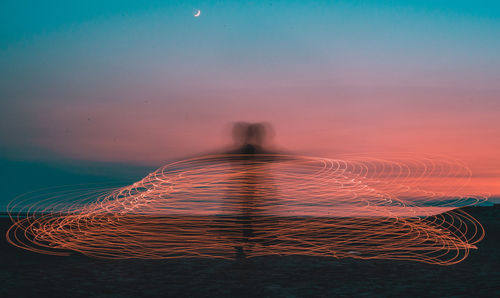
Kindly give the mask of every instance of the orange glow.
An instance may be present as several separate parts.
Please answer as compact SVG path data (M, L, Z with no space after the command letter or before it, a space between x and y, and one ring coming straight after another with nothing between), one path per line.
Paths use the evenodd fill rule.
M182 97L188 100L176 100L176 94L167 100L157 95L169 93L156 85L147 91L141 90L119 93L116 101L88 102L77 104L65 100L36 104L30 107L30 118L36 120L27 131L4 134L4 138L20 147L34 147L43 149L70 160L86 160L155 166L187 156L194 156L204 152L212 152L228 144L229 134L223 129L235 121L257 122L269 121L273 124L276 134L273 144L296 154L342 158L339 154L354 154L376 152L408 152L451 156L466 162L473 174L473 179L468 186L472 191L487 192L500 198L500 161L497 156L500 145L500 125L496 119L500 108L496 93L478 93L473 90L463 91L393 88L318 88L280 88L255 90L250 85L244 93L240 90L209 92L191 92L188 87ZM148 103L143 102L137 98L144 98ZM383 158L391 159L389 153Z
M257 155L252 157L229 155L211 155L168 164L130 186L111 189L107 188L67 189L28 194L11 203L9 208L13 224L6 235L10 243L24 249L47 254L67 255L70 250L101 258L137 258L156 259L186 257L234 258L238 254L251 257L274 254L285 255L296 254L342 258L414 260L433 264L450 265L464 260L476 243L484 237L484 231L480 223L464 212L456 208L475 204L486 199L484 195L467 193L466 186L471 177L470 170L463 164L450 158L426 156L416 157L402 154L389 160L366 156L335 159L291 156L287 155Z

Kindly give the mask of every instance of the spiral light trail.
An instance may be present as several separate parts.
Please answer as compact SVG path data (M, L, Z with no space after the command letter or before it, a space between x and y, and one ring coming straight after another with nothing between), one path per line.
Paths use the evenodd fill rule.
M7 238L10 243L21 248L45 254L66 255L73 251L95 257L116 259L121 258L160 259L186 257L236 258L269 255L305 255L341 258L411 260L434 264L449 265L461 262L484 236L483 226L472 217L458 208L475 204L486 199L485 195L469 194L462 191L471 176L469 169L460 162L442 157L413 157L406 155L395 156L390 160L371 157L351 157L336 159L274 155L260 155L251 157L230 155L212 155L176 162L163 166L140 181L125 187L76 187L45 190L23 195L9 204L9 211L13 224L7 233Z

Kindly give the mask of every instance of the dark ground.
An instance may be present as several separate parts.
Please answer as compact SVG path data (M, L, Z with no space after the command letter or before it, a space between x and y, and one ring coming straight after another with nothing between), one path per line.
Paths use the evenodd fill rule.
M5 241L5 235L1 243L0 297L149 297L153 296L194 297L333 297L345 296L366 297L376 296L455 297L500 297L500 204L493 207L468 207L466 211L482 223L486 231L486 237L464 262L450 266L442 266L406 261L363 260L292 256L286 257L260 257L242 261L204 259L148 260L100 260L76 254L68 257L59 257L37 254L13 247ZM3 236L10 225L9 218L0 218L0 231Z

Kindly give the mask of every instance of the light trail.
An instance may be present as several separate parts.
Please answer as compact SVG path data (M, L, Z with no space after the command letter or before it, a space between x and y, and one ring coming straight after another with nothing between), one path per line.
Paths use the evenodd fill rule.
M484 236L483 226L472 217L458 208L475 204L486 199L486 195L470 194L461 191L471 177L469 169L458 161L442 157L398 155L389 160L370 157L351 157L336 159L274 155L212 155L176 162L163 166L140 181L125 187L64 188L27 194L13 201L8 208L13 224L7 233L7 238L10 243L21 248L45 254L66 255L73 251L94 257L159 259L187 257L234 258L240 256L251 257L267 255L305 255L341 258L411 260L434 264L449 265L461 262Z

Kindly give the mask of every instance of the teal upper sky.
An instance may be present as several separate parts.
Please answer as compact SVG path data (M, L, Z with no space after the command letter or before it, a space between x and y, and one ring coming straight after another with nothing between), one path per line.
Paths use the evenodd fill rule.
M288 17L290 12L295 12L300 15L307 14L307 10L314 8L321 10L314 13L317 17L334 16L341 12L352 10L368 13L378 11L398 10L410 17L420 18L424 14L454 18L459 16L465 19L498 19L500 15L500 3L496 1L438 1L314 1L313 3L301 1L137 1L117 0L101 1L92 0L86 1L20 1L4 0L0 5L0 29L2 46L43 33L61 30L65 27L105 18L136 15L156 11L170 11L180 15L192 13L189 8L196 7L203 10L203 15L219 16L231 10L240 19L250 18L254 10L267 10L272 14L272 7L282 10L283 14L274 14L278 22Z

